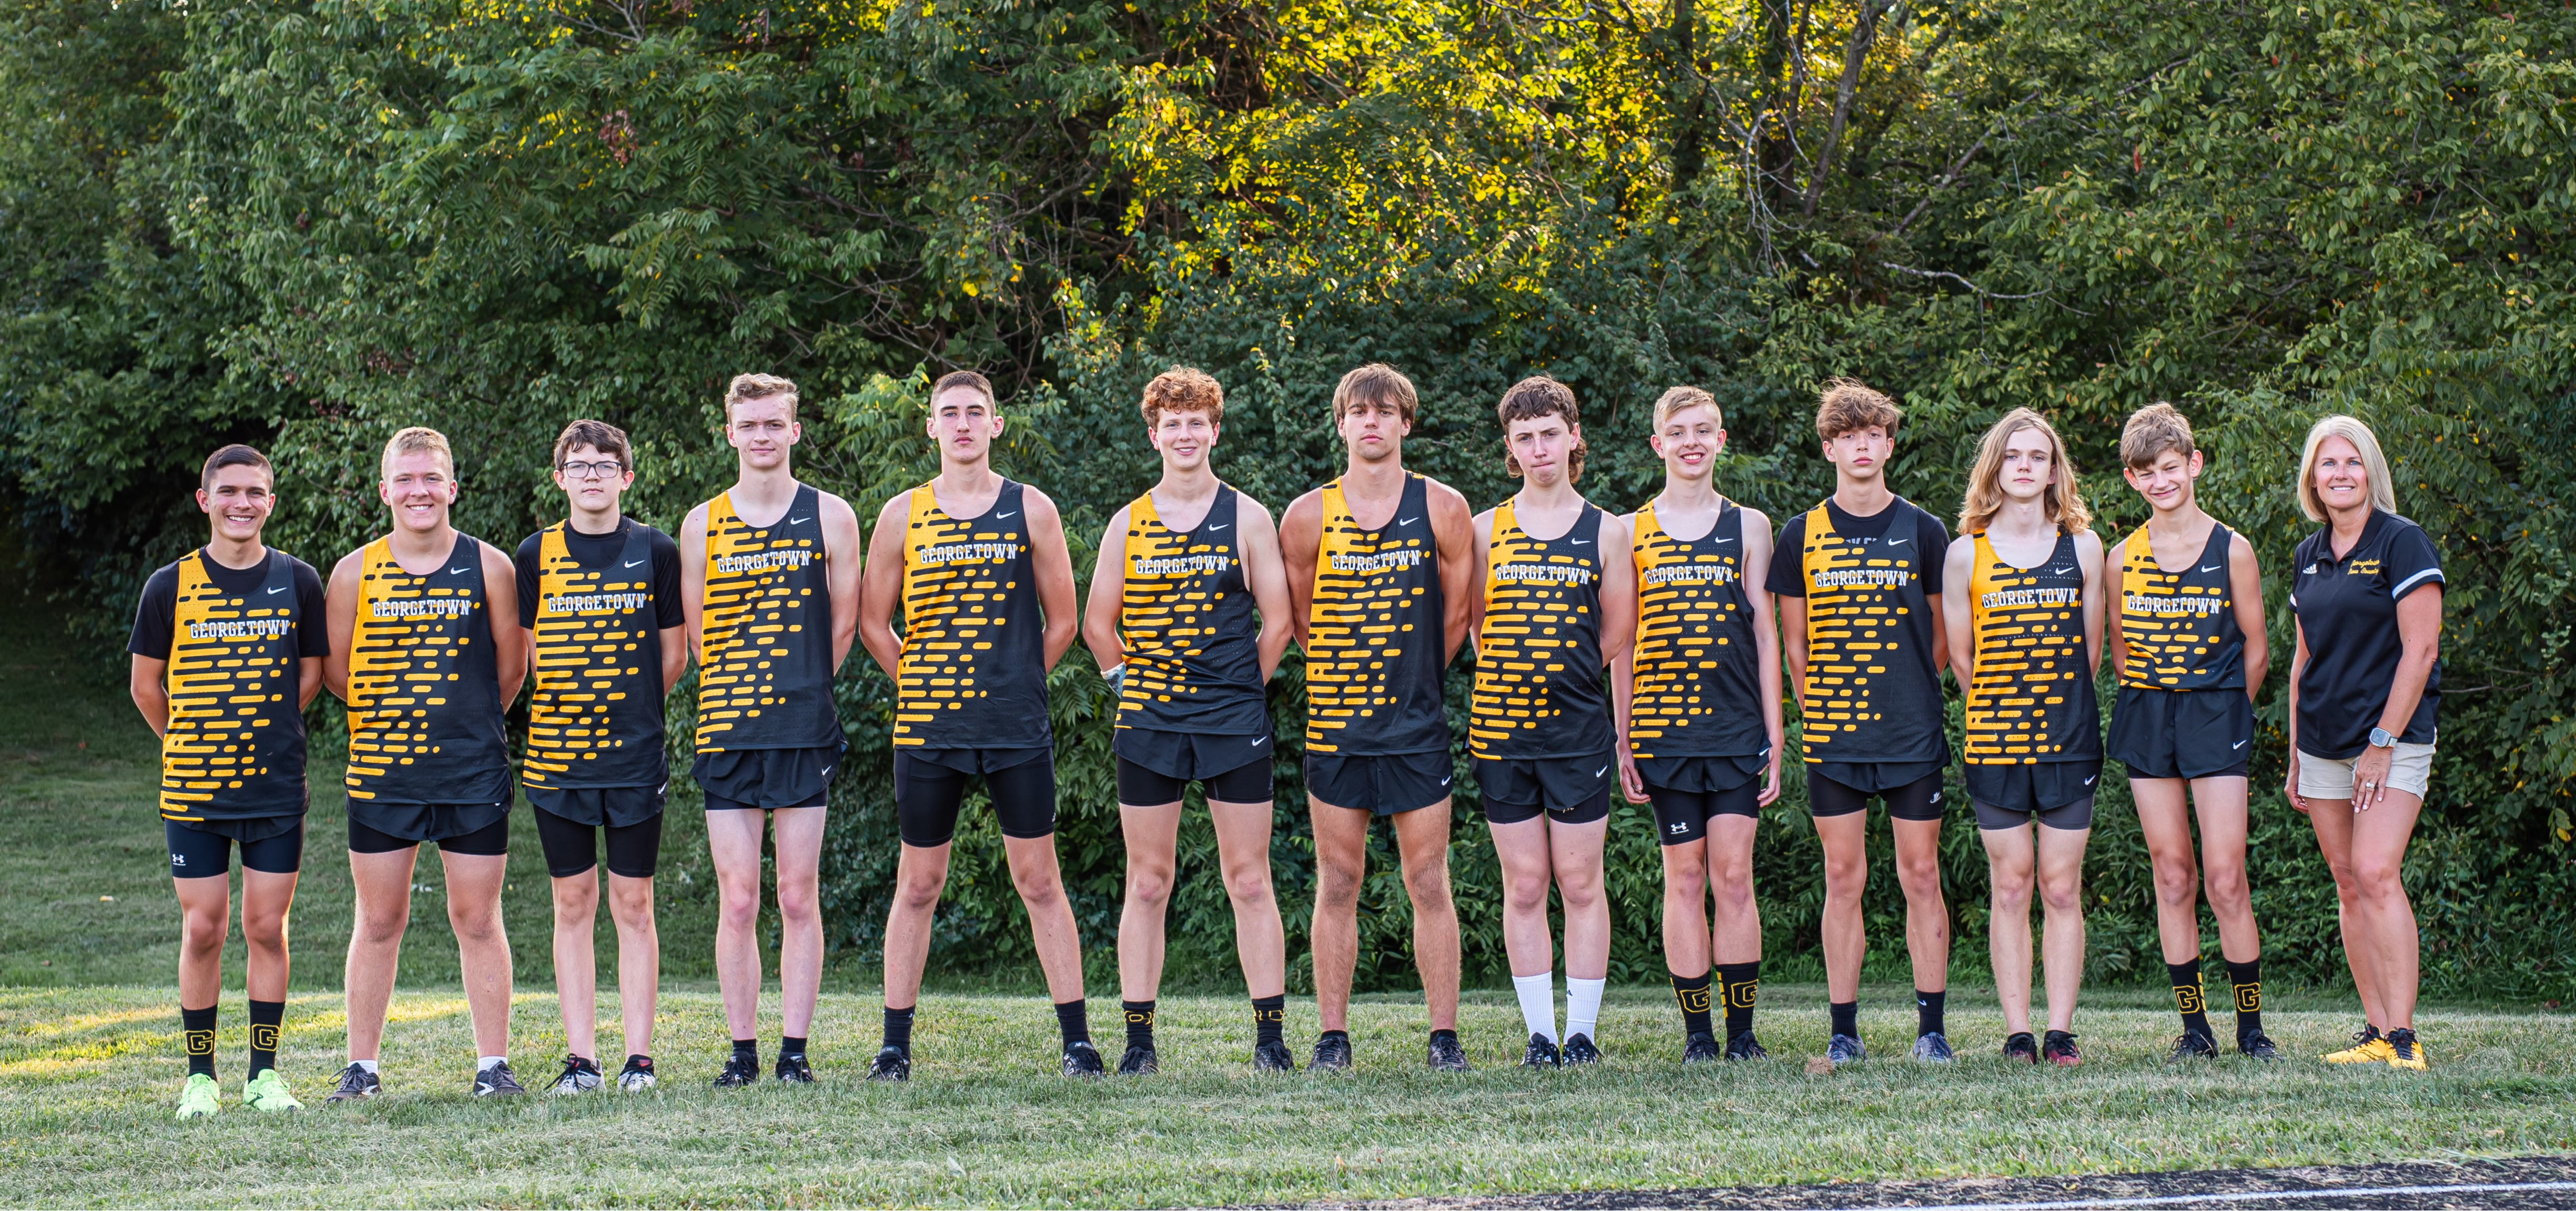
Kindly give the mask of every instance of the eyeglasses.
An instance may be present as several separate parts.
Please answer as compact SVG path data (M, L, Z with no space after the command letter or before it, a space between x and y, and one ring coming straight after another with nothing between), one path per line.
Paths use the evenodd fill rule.
M595 477L605 479L618 477L624 469L620 462L613 460L595 461L569 461L560 465L559 470L566 478L583 479Z

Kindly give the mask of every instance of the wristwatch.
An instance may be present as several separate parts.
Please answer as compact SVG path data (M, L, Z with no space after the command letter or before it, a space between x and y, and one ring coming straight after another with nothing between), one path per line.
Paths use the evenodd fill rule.
M2369 734L2368 742L2371 747L2378 748L2392 748L2397 742L2397 737L2388 732L2384 728L2374 727Z

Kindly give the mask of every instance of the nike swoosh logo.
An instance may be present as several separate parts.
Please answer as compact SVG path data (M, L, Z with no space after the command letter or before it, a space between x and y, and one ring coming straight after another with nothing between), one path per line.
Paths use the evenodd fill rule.
M289 586L278 586L269 588L265 591L270 595L287 591Z
M2241 748L2248 742L2240 740L2231 745L2231 749L2236 749Z
M1400 526L1405 526L1413 524L1419 518L1405 518L1396 523Z
M454 575L463 574L471 570L471 566L449 569L449 574Z
M2200 568L2200 572L2206 572L2215 571L2220 569L2220 565L2211 565Z
M1722 538L1714 540L1717 544L1723 544L1735 542L1737 540L1729 536L1729 538Z
M2085 780L2084 785L2089 786L2093 784L2096 779L2091 777L2089 777Z
M1440 781L1440 785L1447 786L1451 783L1452 779L1445 777Z
M1589 540L1570 540L1570 545L1589 545Z
M1599 777L1606 773L1607 768L1606 764L1602 769L1596 771L1595 778Z
M1222 524L1218 524L1205 527L1210 532L1224 529L1229 527Z
M808 517L792 518L787 523L791 525L801 524L812 519L810 515Z
M1902 545L1909 541L1908 539L1889 540L1886 545L1891 546Z
M628 561L623 564L624 567L630 568L642 565L648 560L637 560L635 561Z

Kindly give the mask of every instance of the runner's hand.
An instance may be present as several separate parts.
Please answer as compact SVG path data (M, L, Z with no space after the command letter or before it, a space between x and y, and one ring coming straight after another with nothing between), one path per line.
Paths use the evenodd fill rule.
M1634 763L1633 755L1623 748L1619 755L1620 782L1627 801L1633 804L1644 804L1650 801Z

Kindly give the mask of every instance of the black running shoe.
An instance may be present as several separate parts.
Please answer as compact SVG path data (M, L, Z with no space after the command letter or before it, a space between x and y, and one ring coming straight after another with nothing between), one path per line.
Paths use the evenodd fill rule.
M1428 1066L1435 1070L1463 1072L1470 1071L1471 1067L1460 1043L1454 1033L1433 1034L1427 1046L1426 1061Z
M1729 1036L1724 1058L1731 1061L1748 1061L1768 1058L1768 1052L1758 1040L1752 1030L1748 1029Z
M1866 1051L1862 1039L1857 1036L1836 1033L1830 1036L1827 1052L1825 1057L1829 1064L1836 1067L1862 1062L1866 1057Z
M1594 1042L1586 1034L1572 1034L1566 1041L1560 1053L1561 1062L1565 1065L1598 1065L1603 1057Z
M1346 1033L1329 1033L1319 1038L1314 1047L1308 1071L1347 1071L1353 1068L1354 1060L1352 1044Z
M381 1092L381 1083L378 1074L352 1062L338 1073L336 1088L324 1099L327 1103L347 1102L373 1098Z
M866 1079L870 1081L903 1082L908 1081L912 1062L907 1051L897 1047L887 1046L882 1048L871 1063Z
M1716 1062L1721 1058L1722 1052L1713 1035L1708 1032L1694 1032L1687 1035L1681 1063L1688 1064Z
M1064 1047L1061 1062L1061 1072L1064 1077L1095 1078L1103 1077L1106 1071L1104 1062L1096 1048L1091 1042L1085 1040L1071 1043Z
M566 1054L562 1071L549 1088L550 1093L558 1095L577 1095L598 1090L604 1085L604 1077L594 1060L576 1055Z
M2239 1053L2248 1058L2268 1062L2280 1060L2280 1054L2271 1040L2259 1029L2240 1036L2238 1046Z
M2041 1058L2059 1067L2073 1067L2081 1064L2081 1054L2075 1043L2076 1036L2069 1032L2049 1029L2044 1038L2041 1049Z
M2036 1065L2040 1058L2038 1043L2034 1035L2028 1032L2016 1032L2009 1035L2002 1045L2001 1054L2007 1061L2016 1061Z
M2219 1054L2213 1039L2207 1034L2197 1030L2187 1029L2176 1040L2168 1056L2169 1062L2182 1062L2187 1060L2216 1058Z
M816 1083L806 1055L800 1053L793 1055L781 1054L776 1061L774 1074L776 1081L788 1083Z
M1116 1070L1117 1074L1123 1076L1153 1075L1159 1071L1158 1056L1155 1047L1145 1044L1131 1044L1126 1049Z
M1521 1066L1525 1068L1552 1068L1560 1066L1563 1062L1561 1051L1546 1035L1534 1032L1530 1037ZM1437 1047L1434 1043L1432 1064L1438 1066Z
M1292 1054L1281 1040L1268 1040L1257 1043L1253 1055L1253 1067L1256 1072L1296 1072L1296 1065Z
M477 1097L514 1097L524 1093L524 1089L516 1080L505 1060L479 1070L470 1088L471 1095Z
M651 1057L631 1054L617 1079L617 1087L624 1092L641 1092L652 1088L658 1083Z
M729 1056L720 1074L712 1083L715 1088L738 1088L756 1085L760 1078L760 1072L756 1057L737 1052Z

